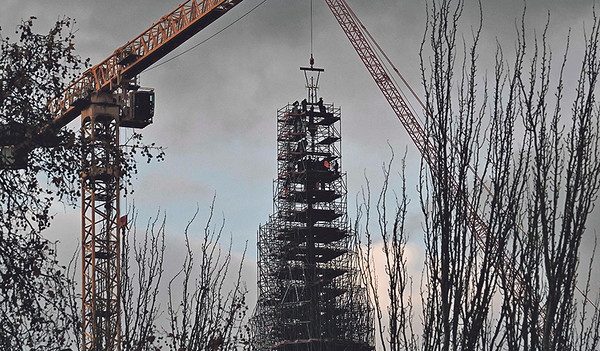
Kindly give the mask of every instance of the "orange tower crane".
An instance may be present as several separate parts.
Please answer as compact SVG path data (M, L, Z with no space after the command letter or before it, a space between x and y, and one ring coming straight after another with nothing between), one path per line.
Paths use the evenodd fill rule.
M59 96L50 101L50 108L54 118L40 133L60 129L80 115L83 138L83 149L81 179L82 223L82 351L120 350L120 227L120 176L119 127L143 128L151 123L154 113L154 93L152 89L140 89L136 82L139 74L227 12L243 0L189 0L179 6L137 37L118 49L110 56L99 64L88 70Z

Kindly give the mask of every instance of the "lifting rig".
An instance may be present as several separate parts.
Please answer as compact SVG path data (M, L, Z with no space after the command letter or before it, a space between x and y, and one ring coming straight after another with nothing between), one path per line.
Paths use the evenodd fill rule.
M119 127L143 128L152 123L154 112L154 93L152 89L141 89L136 83L139 74L230 10L243 0L188 0L166 15L137 37L118 49L104 61L88 70L57 97L50 101L49 107L54 119L38 130L38 135L47 135L65 126L80 115L83 144L81 179L82 233L82 350L106 351L120 350L120 231L122 224L119 219L120 177ZM37 146L29 142L2 148L2 160L5 168L19 168L26 167L27 152Z
M120 236L119 205L120 193L119 127L143 128L152 122L154 111L154 91L140 90L135 83L138 74L166 55L228 11L243 0L192 0L184 3L136 38L117 50L108 58L88 71L65 91L63 97L52 101L51 108L59 127L81 114L84 148L82 170L82 350L120 350Z
M154 93L152 89L141 89L136 83L139 74L230 10L243 0L188 0L137 37L118 49L104 61L88 70L59 96L50 101L49 106L54 119L38 130L38 135L47 135L65 126L80 115L84 146L81 176L82 196L82 350L120 350L120 239L119 202L120 174L119 127L143 128L152 123L154 111ZM365 28L351 10L345 0L325 0L369 72L436 177L445 170L437 168L438 154L388 72L377 56L361 28ZM1 167L14 169L27 167L27 152L37 146L29 141L2 147L0 158ZM468 201L467 216L480 249L485 249L488 226ZM519 297L522 281L507 255L497 269L516 283L512 292ZM539 328L544 319L543 309L539 307L538 333L542 332ZM452 196L462 196L455 192Z

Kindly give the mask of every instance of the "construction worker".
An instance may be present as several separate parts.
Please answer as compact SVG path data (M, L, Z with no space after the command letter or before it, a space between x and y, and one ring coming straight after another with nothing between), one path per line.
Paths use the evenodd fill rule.
M338 165L337 161L334 160L333 162L332 160L331 167L336 175L339 173L339 168L338 170L339 165Z
M319 112L324 113L326 112L324 105L323 98L321 97L318 102Z

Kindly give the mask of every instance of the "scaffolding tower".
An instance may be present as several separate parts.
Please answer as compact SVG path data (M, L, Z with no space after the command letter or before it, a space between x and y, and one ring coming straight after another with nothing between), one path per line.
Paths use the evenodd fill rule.
M325 104L321 98L317 101L318 78L323 69L315 68L304 68L309 98L285 106L277 111L277 152L278 176L274 183L274 212L267 223L259 227L258 236L258 303L251 322L255 349L291 351L312 350L372 350L374 336L372 311L365 289L361 286L357 268L357 255L352 249L352 234L348 224L345 174L341 172L340 129L341 109L331 104Z

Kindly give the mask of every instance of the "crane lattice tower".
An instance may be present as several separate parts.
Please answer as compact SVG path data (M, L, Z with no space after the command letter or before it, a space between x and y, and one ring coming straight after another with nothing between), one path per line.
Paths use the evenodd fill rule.
M372 311L365 290L359 283L356 253L351 250L352 236L348 225L345 174L341 172L341 140L340 129L341 109L317 99L318 79L323 69L313 67L304 68L309 98L282 107L277 113L277 148L278 176L274 183L274 212L267 223L259 227L258 238L258 302L252 321L254 344L257 350L371 350L373 343Z

